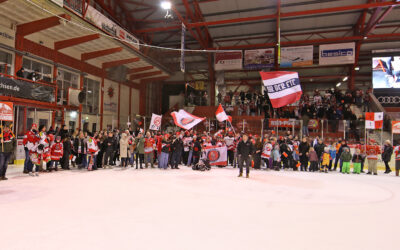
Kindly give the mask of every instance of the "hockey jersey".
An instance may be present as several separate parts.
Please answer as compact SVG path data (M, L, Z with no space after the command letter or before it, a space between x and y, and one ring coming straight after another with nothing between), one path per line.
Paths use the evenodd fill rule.
M377 160L378 158L378 156L381 152L381 150L379 146L377 145L367 145L366 148L367 159Z
M269 159L271 156L272 149L273 149L271 144L269 143L265 143L263 147L263 150L261 156L263 158Z
M51 152L51 160L56 161L60 160L62 158L63 154L63 143L61 142L54 142L50 148Z

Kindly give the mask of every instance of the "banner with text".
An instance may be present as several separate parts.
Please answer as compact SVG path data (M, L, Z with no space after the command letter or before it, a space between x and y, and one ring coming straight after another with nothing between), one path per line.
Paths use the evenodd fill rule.
M392 121L392 133L395 134L400 134L400 121Z
M25 81L17 79L8 78L1 75L0 80L0 95L12 96L14 97L34 100L46 102L54 102L55 98L55 89L54 87L33 82Z
M88 6L88 7L85 18L87 20L103 30L113 36L119 38L133 46L137 48L139 48L139 40L132 35L128 32L119 26L107 17L93 7L92 6Z
M285 47L281 48L281 64L280 62L281 67L293 67L304 66L313 65L313 46L311 45L309 46L287 47Z
M234 52L216 52L215 55L215 62L214 69L218 71L219 70L231 70L242 69L243 53L240 51Z
M244 67L246 69L257 69L270 68L274 66L274 59L275 49L273 48L269 49L246 50L245 52Z
M353 41L352 43L330 44L324 45L320 45L319 50L319 64L322 65L326 65L349 64L353 64L355 61L355 44Z

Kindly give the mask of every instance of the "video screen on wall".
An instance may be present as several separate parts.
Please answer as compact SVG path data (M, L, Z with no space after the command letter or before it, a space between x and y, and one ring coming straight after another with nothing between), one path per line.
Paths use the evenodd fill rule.
M372 79L374 89L400 89L400 56L386 56L384 57L373 57L373 61L372 70L373 74Z

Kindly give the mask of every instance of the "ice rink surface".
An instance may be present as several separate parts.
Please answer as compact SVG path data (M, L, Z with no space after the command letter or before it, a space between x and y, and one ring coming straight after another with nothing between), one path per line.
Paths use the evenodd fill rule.
M20 249L39 250L113 249L117 250L124 249L188 250L225 249L297 249L339 250L350 249L375 250L400 249L397 236L400 225L400 178L381 174L377 176L294 172L252 171L250 179L237 178L238 169L213 169L208 172L198 172L182 166L180 170L168 170L150 169L140 170L126 169L99 170L95 172L79 171L65 171L33 177L19 174L9 176L10 180L0 182L0 250Z

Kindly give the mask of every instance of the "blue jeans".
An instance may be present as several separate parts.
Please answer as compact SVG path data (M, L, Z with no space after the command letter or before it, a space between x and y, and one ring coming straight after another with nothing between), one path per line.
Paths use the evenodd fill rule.
M2 152L4 153L0 153L0 178L3 177L5 177L8 166L8 162L10 158L11 154L12 153L7 152L7 153Z
M192 162L193 151L191 150L190 149L187 163L187 166L190 166Z
M167 153L161 152L161 154L159 158L159 168L162 168L167 169L168 165L168 161L169 153Z
M87 168L88 165L87 154L82 154L82 166L83 168Z
M29 172L29 170L31 170L33 166L33 162L32 164L29 154L29 150L25 149L24 152L25 150L25 155L24 168L24 172Z

